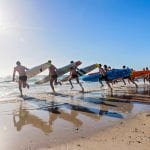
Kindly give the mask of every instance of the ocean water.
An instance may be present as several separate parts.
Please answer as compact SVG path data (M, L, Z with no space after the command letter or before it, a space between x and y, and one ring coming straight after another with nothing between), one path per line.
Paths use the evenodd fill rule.
M18 87L18 83L16 82L12 82L12 77L10 76L6 77L1 77L0 80L0 98L9 98L17 96L16 97L19 95ZM45 92L46 88L48 88L49 84L50 83L47 83L43 85L35 85L35 82L45 77L46 76L41 76L43 75L39 76L29 79L28 82L30 86L30 90L26 91L28 90L24 89L25 93L27 92L28 93L41 92Z
M108 88L106 84L104 87L105 88L101 88L98 82L93 83L83 82L81 81L85 89L85 93L84 94L80 92L81 88L77 85L75 81L73 81L75 89L71 90L70 88L70 84L67 82L63 83L62 87L59 85L55 86L55 89L58 94L57 96L51 95L51 91L52 92L50 87L49 82L44 84L38 85L35 84L36 81L40 80L46 76L44 76L40 75L35 77L28 80L29 86L30 84L30 89L23 89L23 92L26 98L31 100L32 98L35 99L39 96L40 96L42 100L43 97L51 97L51 96L55 97L56 101L63 98L64 103L67 102L70 98L74 99L81 104L86 103L87 107L92 105L90 104L97 104L101 104L103 100L108 101L109 101L109 98L113 100L113 101L117 101L119 99L124 102L125 100L131 99L132 106L133 104L135 110L143 111L143 107L141 110L139 109L142 105L149 104L150 94L150 84L148 83L144 85L142 80L141 79L138 83L139 87L137 90L133 84L125 86L124 87L123 83L119 83L113 86L113 94ZM12 78L13 77L9 76L8 77L0 78L0 101L8 101L13 99L20 100L20 95L17 82L11 82ZM142 97L146 98L146 102L138 99ZM144 110L146 110L147 106L146 106Z

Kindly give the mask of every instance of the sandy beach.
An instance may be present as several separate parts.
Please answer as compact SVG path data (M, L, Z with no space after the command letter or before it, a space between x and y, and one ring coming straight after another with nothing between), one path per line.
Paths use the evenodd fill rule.
M150 0L0 0L0 150L150 150L150 49Z

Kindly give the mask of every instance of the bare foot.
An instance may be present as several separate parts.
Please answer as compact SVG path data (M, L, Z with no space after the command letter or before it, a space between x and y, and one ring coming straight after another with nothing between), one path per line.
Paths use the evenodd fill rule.
M84 94L84 88L82 86L82 91Z
M27 87L29 90L30 87L27 83Z
M61 82L57 82L61 85L63 84Z
M23 94L21 94L20 97L23 97Z

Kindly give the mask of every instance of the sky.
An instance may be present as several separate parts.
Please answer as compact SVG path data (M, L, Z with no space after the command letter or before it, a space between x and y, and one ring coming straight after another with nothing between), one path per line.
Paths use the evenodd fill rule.
M0 0L0 76L11 75L16 62L18 59L25 66L29 68L47 62L47 60L51 60L55 66L59 68L70 63L71 60L82 60L82 67L95 63L106 64L115 68L121 68L123 64L138 70L146 66L150 67L150 1L148 0Z

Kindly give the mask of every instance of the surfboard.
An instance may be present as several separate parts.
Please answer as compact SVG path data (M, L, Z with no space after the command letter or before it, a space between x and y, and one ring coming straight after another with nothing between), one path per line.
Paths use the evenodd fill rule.
M107 72L108 80L115 80L116 79L129 77L131 75L132 71L131 69L114 69L110 70Z
M34 67L30 69L26 72L27 78L31 78L44 71L51 65L51 64L47 62L45 63L44 63L40 65Z
M90 72L98 67L98 65L96 64L92 64L92 65L82 68L78 70L78 75L81 76L82 76L88 73L89 72ZM61 80L63 82L68 81L69 77L69 75L67 76Z
M143 71L133 71L130 77L132 78L136 78L143 77L146 75L150 74L150 70L144 70L146 71L141 70Z
M86 82L98 82L101 75L97 72L95 73L94 73L82 76L81 79Z
M75 65L78 66L82 64L82 62L81 61L77 61L73 63L65 66L58 69L57 70L57 76L59 77L63 75L68 72L69 72L70 68L71 67ZM34 83L37 84L41 84L45 83L49 81L49 76L46 76L46 77L41 80L40 80Z
M117 79L129 77L131 75L132 71L131 69L113 69L111 70L110 70L106 73L107 77L107 79L111 81ZM94 82L98 82L100 77L103 75L99 74L99 72L95 72L97 73L93 73L88 75L83 76L82 79L83 81Z

